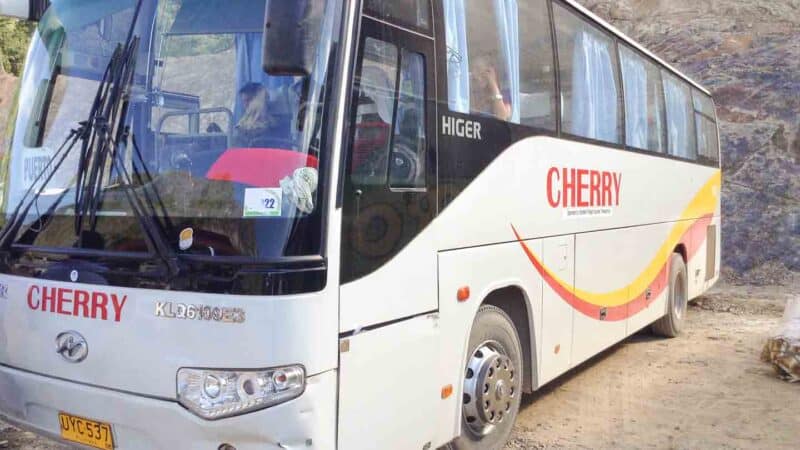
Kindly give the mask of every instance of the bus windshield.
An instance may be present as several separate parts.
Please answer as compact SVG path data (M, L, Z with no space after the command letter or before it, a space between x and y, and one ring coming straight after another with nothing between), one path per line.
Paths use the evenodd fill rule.
M340 0L327 0L316 44L314 68L309 76L271 76L262 69L262 43L266 0L53 0L34 36L21 86L13 138L2 164L2 208L7 221L33 191L31 207L21 212L24 218L12 244L19 246L111 252L144 253L150 248L137 206L157 224L164 241L177 253L269 259L320 254L324 168L327 155L323 143L326 105L339 20ZM109 87L104 77L112 66L114 51L132 37L138 41L132 74L122 99L126 110L95 121L94 128L108 126L108 133L79 140L60 165L54 164L54 157L87 121L104 113L92 108ZM95 183L88 211L79 200L88 178ZM100 139L109 139L109 156L91 151ZM124 117L124 123L106 123L107 119Z

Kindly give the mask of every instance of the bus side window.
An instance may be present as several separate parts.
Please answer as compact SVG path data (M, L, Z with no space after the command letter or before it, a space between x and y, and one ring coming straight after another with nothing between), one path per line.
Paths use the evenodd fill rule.
M657 66L627 47L619 46L624 91L626 119L626 143L628 147L660 153L666 153L664 99L660 71Z
M688 85L674 76L665 71L662 72L665 96L667 116L668 146L669 154L694 161L697 157L697 145L695 131L694 108L690 89Z
M520 46L520 123L539 129L550 130L556 130L556 101L554 59L547 0L534 0L532 1L519 2Z
M562 97L562 125L564 132L576 136L616 144L622 143L622 118L617 57L613 39L598 28L582 19L562 5L554 3L554 8Z
M444 0L447 54L448 100L450 111L467 114L471 113L514 123L520 123L520 35L516 7L512 8L505 2L488 2L481 0Z
M693 88L693 100L695 112L695 123L697 136L698 158L702 163L719 164L719 145L716 116L713 102L710 97Z

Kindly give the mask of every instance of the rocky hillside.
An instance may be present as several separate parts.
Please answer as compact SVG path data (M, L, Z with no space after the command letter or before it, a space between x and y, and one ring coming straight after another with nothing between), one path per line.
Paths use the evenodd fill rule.
M789 282L800 272L800 0L755 1L751 0L580 0L583 4L710 89L716 97L721 124L724 175L723 208L723 244L724 264L728 277L756 283Z

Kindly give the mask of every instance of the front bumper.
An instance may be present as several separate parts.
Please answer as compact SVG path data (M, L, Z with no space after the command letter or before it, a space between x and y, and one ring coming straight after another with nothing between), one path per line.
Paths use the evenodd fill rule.
M60 439L58 413L64 412L112 424L116 447L120 449L217 449L221 443L231 444L239 450L256 449L334 449L336 418L336 371L330 371L307 378L306 390L302 396L289 402L248 414L215 421L206 421L192 414L176 402L139 396L65 381L0 366L0 413L9 423L55 439Z

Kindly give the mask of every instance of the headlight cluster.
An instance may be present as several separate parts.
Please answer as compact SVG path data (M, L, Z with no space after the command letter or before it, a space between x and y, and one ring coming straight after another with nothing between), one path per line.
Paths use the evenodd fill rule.
M305 385L305 371L299 365L280 368L256 371L213 370L197 369L179 369L177 379L177 390L179 402L191 411L204 419L218 419L261 409L294 399L303 393Z

